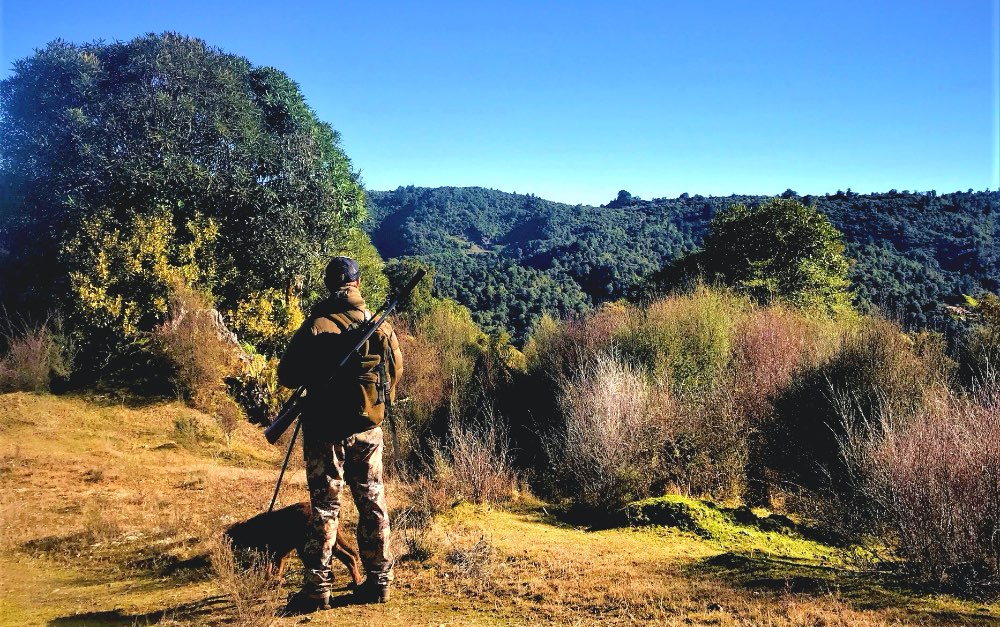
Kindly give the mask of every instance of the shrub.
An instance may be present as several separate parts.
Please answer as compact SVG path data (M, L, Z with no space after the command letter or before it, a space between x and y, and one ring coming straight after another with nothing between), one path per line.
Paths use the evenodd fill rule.
M240 408L227 392L227 379L240 371L239 348L234 336L228 332L217 311L208 307L204 297L186 286L177 283L171 291L169 320L155 330L154 335L159 346L174 369L174 381L177 391L196 408L214 416L228 437L234 430L241 416Z
M605 354L599 356L561 386L559 402L562 409L562 423L545 434L545 442L557 490L578 506L590 509L609 511L618 510L628 502L647 496L658 475L660 463L659 455L663 438L662 422L654 409L653 388L643 374Z
M584 366L597 355L610 349L617 334L633 315L633 307L619 303L607 303L585 317L559 322L548 316L543 316L535 332L525 346L526 367L529 373L547 379L555 387L580 372Z
M745 415L751 424L758 425L770 419L775 398L788 388L794 378L804 367L816 365L833 350L835 340L830 332L836 326L832 322L809 318L796 311L780 306L753 309L737 325L733 338L732 369L739 411Z
M887 421L907 423L932 399L944 390L947 373L940 370L942 364L933 354L916 352L914 340L894 324L880 319L864 319L857 328L846 331L837 351L829 358L803 372L775 404L775 423L768 426L767 451L769 464L783 473L784 479L811 489L826 488L847 495L854 490L853 471L840 453L841 441L849 433L876 431Z
M431 299L420 315L406 315L397 321L396 328L404 358L403 376L398 391L400 458L412 460L422 454L429 455L436 439L447 438L449 414L478 408L469 401L476 364L487 348L488 339L473 321L469 310L456 302L444 299Z
M776 400L782 396L804 370L816 367L835 350L838 342L838 323L833 320L803 315L800 311L779 305L763 308L754 308L737 324L733 342L733 353L729 376L713 394L718 398L712 405L731 414L723 423L736 430L729 439L736 449L727 457L729 473L741 454L746 464L744 477L738 478L745 484L741 494L732 494L754 504L766 504L770 495L770 482L766 467L768 444L764 436L772 425ZM730 486L736 487L736 477L730 477Z
M1000 297L988 294L977 300L966 296L971 312L966 321L968 326L960 339L960 356L961 372L963 380L974 385L997 380L1000 367Z
M664 451L665 484L689 496L709 495L716 498L740 497L746 485L745 475L749 452L748 447L749 423L746 416L740 412L736 390L728 379L694 394L687 394L676 399L677 409L668 425Z
M277 414L283 402L291 395L292 391L281 387L277 380L277 372L278 358L269 358L258 352L250 344L241 344L244 354L239 375L226 378L227 389L252 424L268 425L270 418Z
M789 386L795 374L832 350L835 323L780 306L761 308L733 294L696 285L691 293L666 297L651 304L645 313L632 305L606 305L589 317L560 323L545 318L526 348L527 375L516 391L524 411L543 417L561 416L560 426L536 425L536 430L556 432L589 410L575 409L565 391L578 390L586 402L596 402L581 373L592 370L594 363L611 355L630 366L628 370L643 379L650 424L656 426L655 448L658 467L647 473L648 490L675 489L687 494L709 494L723 498L743 495L749 465L760 457L760 429L772 419L774 398ZM764 476L761 468L750 468L756 479Z
M62 332L62 326L58 318L50 318L41 324L33 325L26 323L16 326L8 321L6 333L0 334L0 345L5 345L5 351L0 358L0 392L23 391L48 391L54 378L64 379L70 375L72 360L72 348L68 339Z
M427 314L417 319L414 325L415 334L424 338L439 350L441 355L441 369L446 381L452 381L463 383L470 379L477 357L486 341L486 337L472 319L470 311L465 307L452 300L437 300Z
M914 420L903 424L885 421L880 426L881 435L875 438L846 440L843 453L854 459L854 467L864 468L864 486L867 497L876 505L878 528L895 546L912 574L924 581L970 592L996 592L1000 578L1000 476L1000 398L995 393L981 394L977 397L951 395L942 401L927 405Z
M445 446L455 484L459 493L474 503L503 503L511 500L517 489L517 478L512 466L511 447L506 426L488 409L477 417L462 423L455 414L451 418Z
M425 432L434 417L448 401L448 389L450 382L444 373L444 355L441 347L436 344L425 334L410 332L407 325L399 324L395 327L404 359L404 369L397 393L400 400L406 400L397 406L406 419L401 421L414 436Z
M282 602L281 589L277 581L269 577L265 556L251 551L235 551L228 540L221 536L213 539L210 545L210 557L215 581L221 590L231 601L235 616L233 624L240 626L250 626L273 625L276 621L275 615Z
M479 504L499 504L509 502L516 496L519 481L513 466L511 448L507 426L488 409L463 421L455 411L449 417L447 433L443 439L430 442L429 460L416 483L416 492L412 495L418 511L427 519L463 500Z
M657 378L667 377L674 388L680 390L707 386L729 364L733 326L749 303L725 293L699 287L691 294L668 297L650 304L644 313L628 317L625 326L615 335L623 358L635 363Z

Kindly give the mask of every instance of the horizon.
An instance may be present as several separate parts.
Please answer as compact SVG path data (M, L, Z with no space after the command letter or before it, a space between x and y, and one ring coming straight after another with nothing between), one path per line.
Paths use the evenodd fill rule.
M6 1L2 8L2 78L10 75L12 63L59 37L75 43L132 39L147 32L174 31L204 40L211 46L284 71L299 84L309 105L341 134L343 147L369 190L391 190L400 187L480 187L536 196L569 204L601 205L624 189L644 199L681 196L780 195L786 188L813 197L849 189L862 194L902 190L997 190L1000 183L1000 0L964 0L950 4L891 2L874 7L857 1L815 8L789 2L771 2L752 7L730 2L725 9L630 2L611 12L594 1L566 7L513 3L502 7L445 2L415 7L406 4L333 7L315 2L277 13L266 2L197 4L186 0L168 5L106 2L98 8L61 1Z
M848 193L864 196L872 196L883 195L895 192L899 194L917 194L922 195L932 191L936 196L956 194L979 193L996 193L1000 190L987 188L983 189L968 188L945 191L933 189L924 190L891 188L886 190L878 190L861 192L850 188L842 188L837 190L818 193L805 193L791 188L787 188L781 192L771 193L756 193L706 194L683 192L675 196L654 196L646 197L636 194L632 194L633 200L646 201L679 199L685 195L690 197L721 198L744 196L756 196L770 198L780 197L784 192L790 190L800 197L810 196L814 198L834 196L840 193ZM419 189L479 189L520 196L534 196L546 201L569 205L577 205L599 207L613 201L617 196L617 192L603 202L595 203L574 203L547 197L532 192L511 191L480 185L446 185L430 186L415 184L395 186L390 189L376 189L365 186L366 192L389 193L401 188L412 187ZM627 191L631 194L631 190L624 189L620 191Z

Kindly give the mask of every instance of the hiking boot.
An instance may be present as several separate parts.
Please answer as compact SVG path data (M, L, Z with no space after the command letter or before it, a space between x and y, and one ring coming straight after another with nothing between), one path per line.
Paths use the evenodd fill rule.
M370 577L354 590L353 597L360 603L371 604L388 602L390 598L390 590L388 584L380 584Z
M284 609L278 613L282 616L293 616L312 613L318 611L331 609L329 595L319 597L313 596L303 591L299 591L290 597Z

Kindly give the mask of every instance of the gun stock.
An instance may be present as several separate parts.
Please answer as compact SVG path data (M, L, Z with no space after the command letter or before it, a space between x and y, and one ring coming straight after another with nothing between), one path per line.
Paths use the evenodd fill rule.
M305 390L305 387L299 387L287 401L283 404L278 413L269 426L265 429L264 434L267 441L274 445L291 424L301 414L301 405L300 400Z

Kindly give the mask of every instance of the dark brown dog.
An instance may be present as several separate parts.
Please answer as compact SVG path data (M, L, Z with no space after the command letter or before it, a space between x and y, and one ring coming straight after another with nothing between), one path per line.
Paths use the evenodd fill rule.
M244 522L238 523L226 530L225 535L230 541L235 552L241 549L253 551L263 555L266 560L268 576L281 578L288 557L293 549L301 557L311 510L311 503L303 502L270 512L260 514ZM346 566L351 576L355 587L362 583L360 556L356 548L347 541L342 527L338 527L338 532L332 554Z

